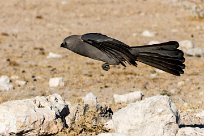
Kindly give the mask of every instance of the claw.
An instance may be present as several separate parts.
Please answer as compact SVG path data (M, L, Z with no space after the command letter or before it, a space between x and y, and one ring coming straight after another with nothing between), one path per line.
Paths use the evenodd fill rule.
M108 63L104 63L102 66L103 70L107 71L111 68L110 67Z

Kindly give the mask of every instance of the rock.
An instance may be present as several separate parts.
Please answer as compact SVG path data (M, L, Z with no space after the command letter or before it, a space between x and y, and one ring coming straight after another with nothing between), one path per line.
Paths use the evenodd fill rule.
M154 37L155 35L155 33L153 32L151 32L147 30L146 30L142 32L142 36L147 37Z
M69 113L68 105L67 105L61 97L61 96L57 94L52 94L54 95L46 96L48 97L40 96L30 99L21 100L9 101L4 103L0 105L0 135L7 135L11 134L20 135L50 135L55 134L60 131L62 130L63 126L67 126L66 123L65 118Z
M90 106L96 106L97 104L97 97L91 92L87 94L83 99L84 104L88 104Z
M204 118L204 110L200 112L195 114L195 116L200 118Z
M12 80L16 80L20 78L18 77L20 76L14 75L10 77Z
M97 136L128 136L122 133L102 133Z
M114 94L113 97L115 103L132 103L143 99L141 98L144 96L142 92L140 91L134 91L136 92L132 92L127 94L122 95Z
M22 86L26 85L27 82L22 80L16 80L15 83L20 86Z
M185 82L183 81L179 81L177 84L178 87L184 86L185 84Z
M152 79L157 78L158 74L156 73L152 73L152 75L151 73L149 77Z
M159 69L155 69L155 72L160 73L166 73L164 71Z
M136 33L133 33L132 36L135 37L139 34Z
M58 54L57 54L50 52L47 57L49 59L63 58L62 57L62 55Z
M204 128L199 128L187 127L183 127L185 128L180 128L177 134L175 135L178 136L204 136Z
M0 91L8 91L12 89L13 87L13 86L10 82L10 80L8 76L1 76L0 79Z
M204 57L204 48L193 48L191 49L190 49L187 51L186 52L187 55L190 56L203 57Z
M113 124L115 132L123 133L128 135L129 136L175 136L179 128L178 125L179 117L178 112L174 104L168 96L155 96L153 97L147 98L141 101L139 101L135 103L130 104L126 107L121 109L113 114Z
M179 44L179 48L185 52L186 52L191 49L194 48L194 45L192 41L190 40L182 40L184 41L180 41Z
M54 78L50 78L49 82L49 86L52 87L60 87L64 86L64 79L61 77L56 77Z

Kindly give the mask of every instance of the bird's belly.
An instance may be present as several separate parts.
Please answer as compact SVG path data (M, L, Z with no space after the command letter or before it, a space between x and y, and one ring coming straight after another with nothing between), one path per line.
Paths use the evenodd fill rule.
M118 64L118 62L114 59L108 56L108 55L97 48L93 46L89 45L83 45L85 46L81 46L81 48L77 51L74 52L83 56L91 58L97 60L101 61L106 62L109 64L115 65L113 64Z

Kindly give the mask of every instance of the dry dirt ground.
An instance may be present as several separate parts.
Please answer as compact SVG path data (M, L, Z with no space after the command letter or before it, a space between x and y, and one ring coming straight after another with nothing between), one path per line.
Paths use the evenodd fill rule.
M101 62L80 56L60 47L62 40L67 36L73 34L81 34L89 32L99 32L110 36L120 40L130 45L142 45L154 40L162 42L172 40L192 40L196 47L204 47L204 20L194 18L191 12L183 8L179 5L173 4L167 1L157 0L64 0L10 0L8 1L0 1L0 75L18 76L20 80L24 80L28 83L22 87L17 86L12 79L14 86L13 90L6 92L0 92L0 102L16 99L28 98L39 95L48 95L52 93L59 93L67 100L73 103L90 91L95 94L100 102L111 103L113 93L122 94L137 90L141 90L146 97L162 94L167 94L171 96L181 112L196 112L204 109L204 58L186 56L186 65L185 74L179 77L164 73L157 73L156 77L152 77L155 73L155 69L149 66L139 63L137 68L132 66L124 68L121 66L112 66L108 72L101 70ZM65 86L53 89L49 89L48 82L51 77L63 77L65 81ZM63 57L59 59L46 59L49 52L60 53ZM145 30L153 31L157 34L153 37L144 37L140 34Z

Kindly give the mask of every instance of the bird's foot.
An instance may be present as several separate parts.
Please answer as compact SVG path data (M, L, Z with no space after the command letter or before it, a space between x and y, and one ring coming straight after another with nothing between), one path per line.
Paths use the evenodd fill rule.
M102 66L103 70L107 71L111 68L110 67L108 63L104 63Z

